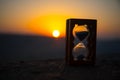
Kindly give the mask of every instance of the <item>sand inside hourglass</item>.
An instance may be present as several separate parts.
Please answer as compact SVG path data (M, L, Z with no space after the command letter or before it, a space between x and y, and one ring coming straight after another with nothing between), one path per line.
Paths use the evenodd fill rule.
M80 41L84 40L88 34L90 32L86 31L82 31L80 32L75 32L75 33L77 37L77 39L78 37Z
M73 28L74 44L75 45L73 49L73 57L74 57L74 60L85 60L85 57L86 57L88 51L84 43L85 41L84 40L86 39L89 33L89 32L86 25L81 25L81 26L75 25L74 29ZM84 41L84 42L83 41Z

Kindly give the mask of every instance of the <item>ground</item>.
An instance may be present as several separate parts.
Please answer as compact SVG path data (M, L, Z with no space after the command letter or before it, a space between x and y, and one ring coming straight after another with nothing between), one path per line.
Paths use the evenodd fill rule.
M114 57L114 56L105 57L107 56L99 56L99 57L96 61L96 62L95 66L83 66L75 67L66 65L64 59L60 59L44 60L26 61L8 62L0 63L0 80L120 80L120 60L118 56Z

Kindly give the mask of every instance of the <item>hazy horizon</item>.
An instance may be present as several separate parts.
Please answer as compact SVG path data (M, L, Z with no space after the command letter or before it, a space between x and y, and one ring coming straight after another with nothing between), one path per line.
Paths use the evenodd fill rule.
M60 31L62 37L65 37L66 19L71 18L93 19L97 19L97 37L101 39L119 39L120 37L118 34L120 34L119 30L120 24L119 22L120 20L119 16L120 12L119 7L120 9L120 1L118 0L63 0L65 1L57 0L0 0L0 8L1 12L0 19L1 17L0 24L0 33L16 34L31 35L39 35L52 37L52 31L56 29Z
M42 60L47 59L58 59L65 58L65 38L59 38L57 39L48 37L40 36L17 35L16 34L12 35L6 35L0 34L0 45L1 43L0 50L0 61L15 61L19 60L17 61L26 60L39 60L44 59ZM100 55L118 55L120 53L120 49L119 44L120 46L120 40L116 39L112 40L97 40L96 49L96 53L97 57Z

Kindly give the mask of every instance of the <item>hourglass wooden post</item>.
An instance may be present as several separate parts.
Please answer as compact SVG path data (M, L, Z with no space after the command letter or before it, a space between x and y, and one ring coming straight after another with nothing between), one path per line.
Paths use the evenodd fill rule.
M91 65L95 64L96 52L96 34L97 20L89 19L68 19L66 23L66 63L70 65L76 65L89 64Z

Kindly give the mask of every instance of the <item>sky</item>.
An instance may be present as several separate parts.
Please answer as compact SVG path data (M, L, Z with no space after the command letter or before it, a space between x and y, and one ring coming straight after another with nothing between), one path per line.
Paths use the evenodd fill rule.
M52 35L53 30L59 30L60 32L61 37L63 37L65 36L66 24L66 19L73 18L92 19L97 19L97 38L104 39L120 39L120 15L120 0L0 0L0 33L17 34L38 35L47 36L51 37Z

